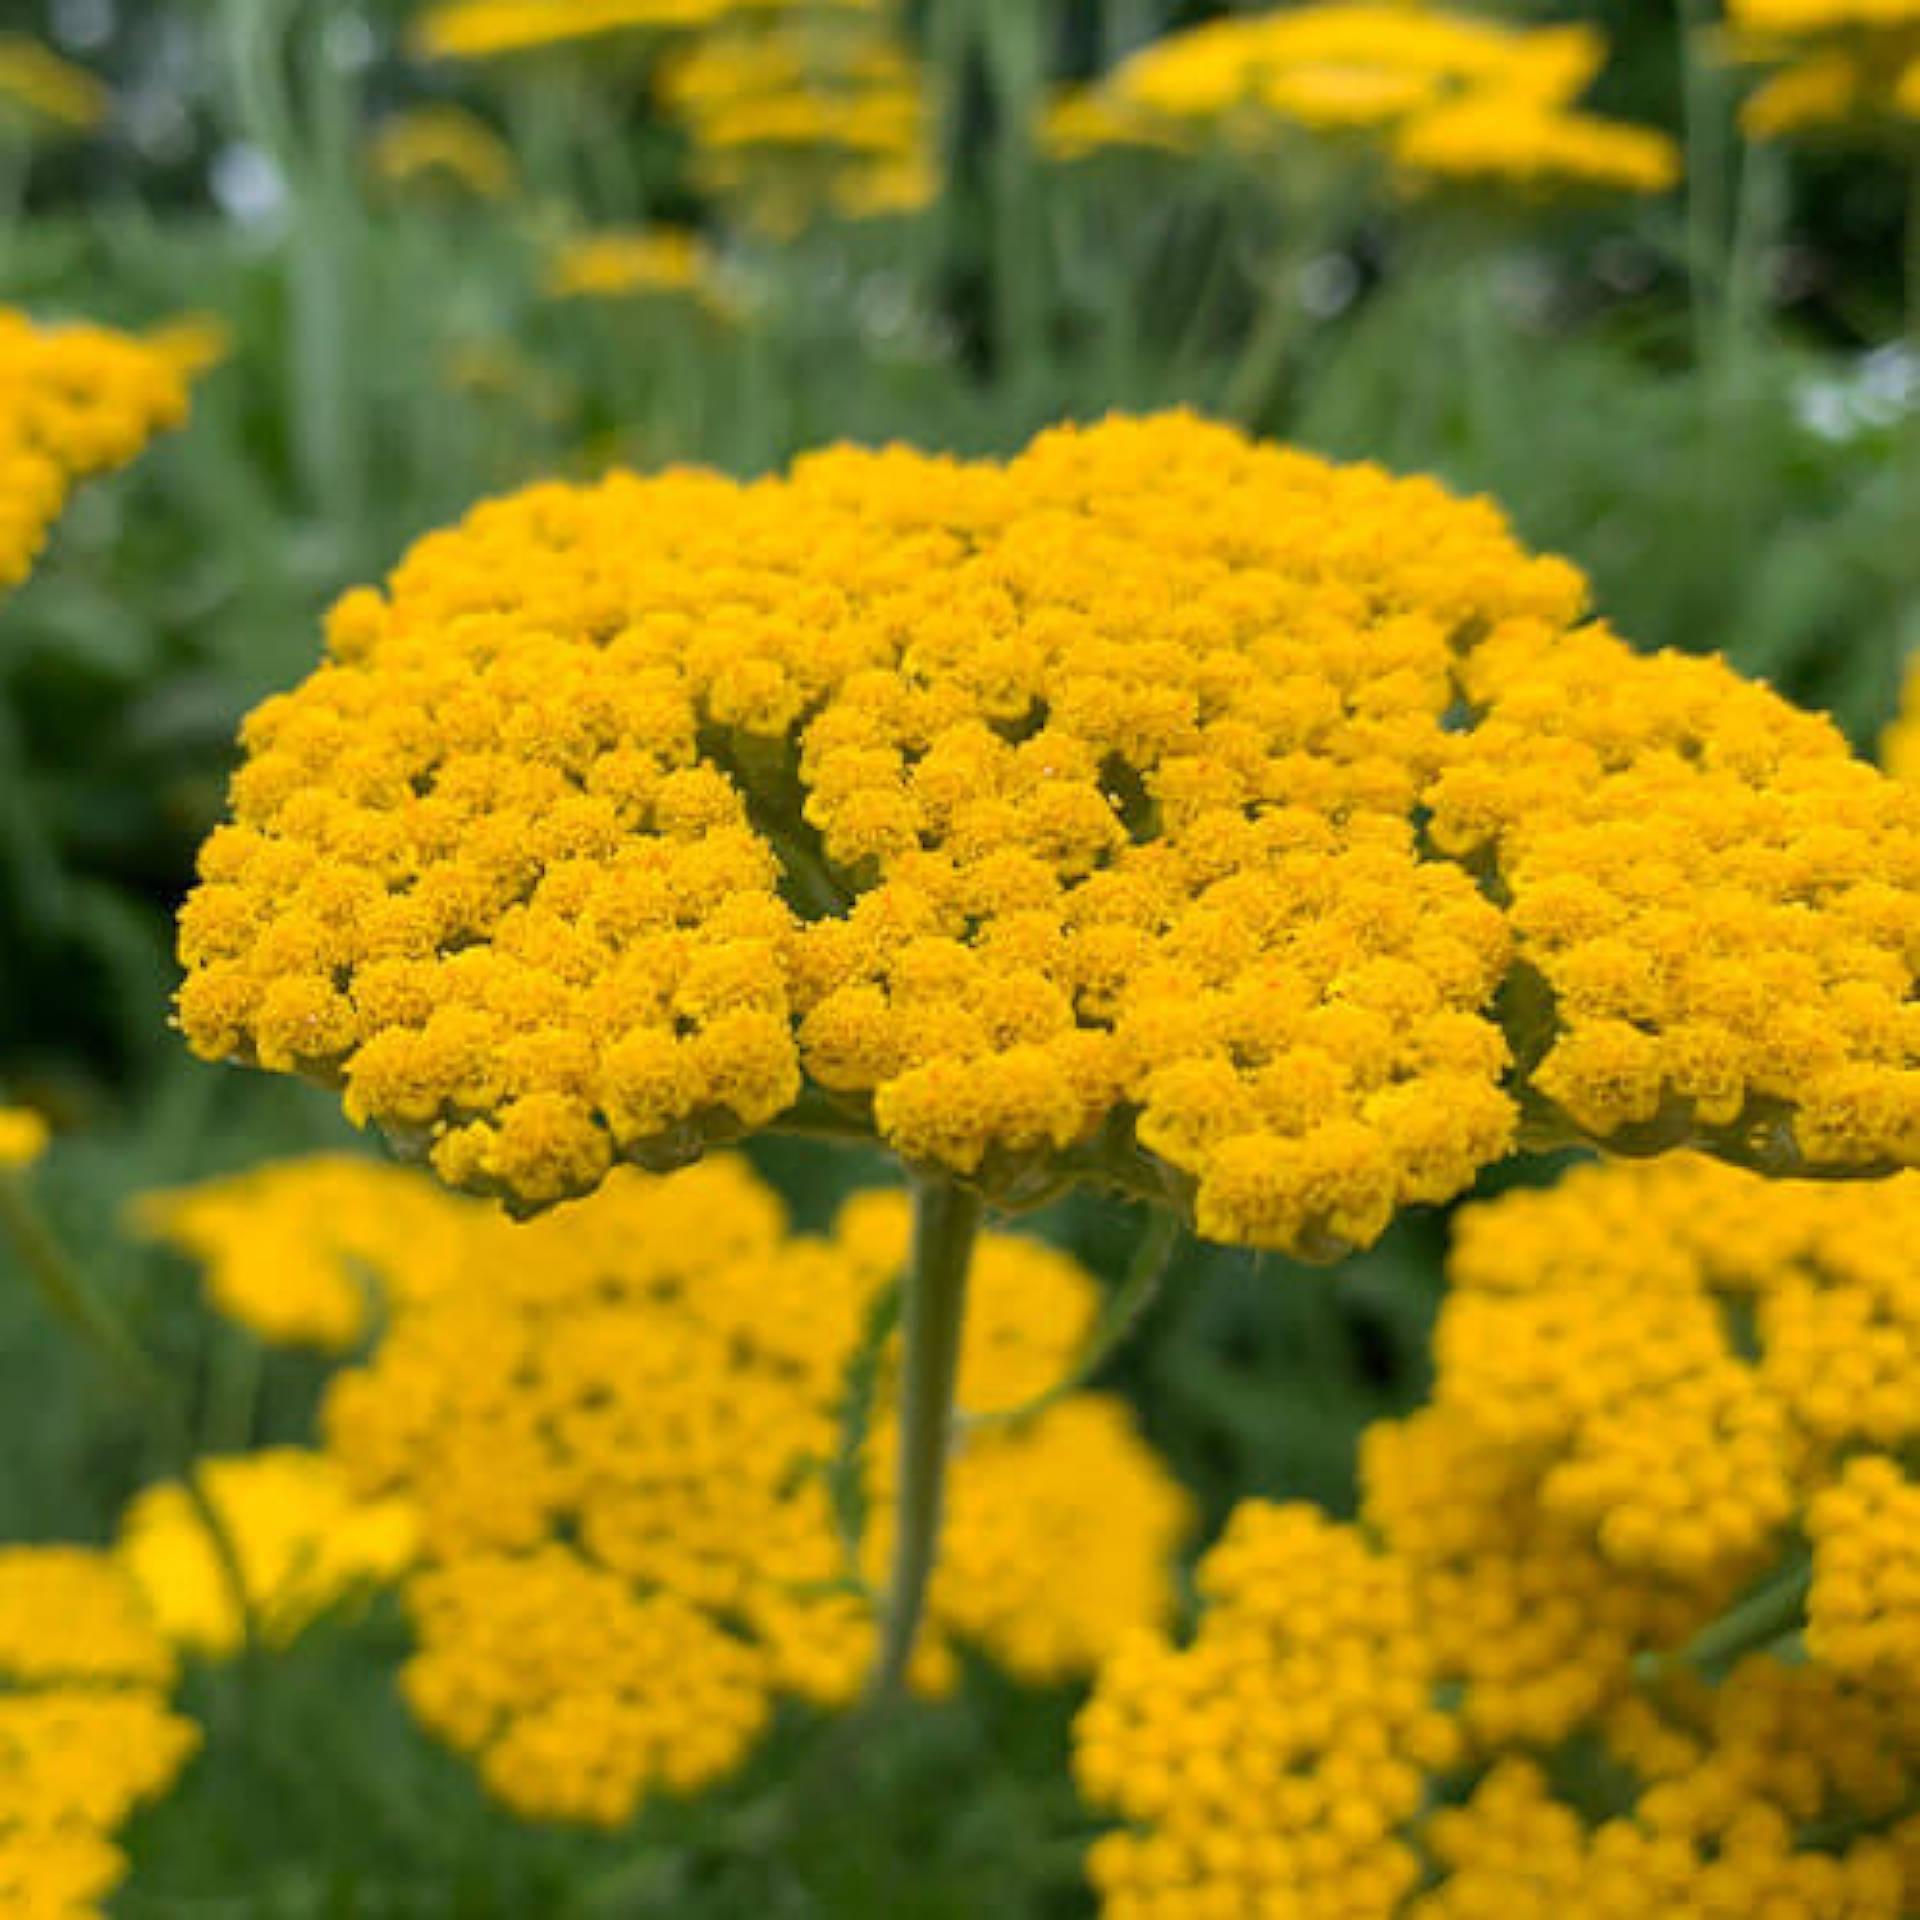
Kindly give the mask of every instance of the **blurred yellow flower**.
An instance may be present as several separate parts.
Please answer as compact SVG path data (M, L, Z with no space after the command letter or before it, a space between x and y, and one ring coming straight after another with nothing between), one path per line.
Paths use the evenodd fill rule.
M31 37L17 33L0 33L0 128L11 119L23 119L27 129L79 133L93 130L105 117L111 96L105 86L90 73L68 62Z
M1574 192L1662 193L1676 186L1682 173L1679 146L1661 131L1541 104L1497 90L1485 90L1414 115L1397 131L1392 150L1395 165L1415 186L1470 186L1510 190L1529 195L1558 195Z
M702 238L689 230L664 227L601 230L576 236L561 243L550 256L543 288L553 298L611 298L648 293L702 293L711 289L715 272L714 258Z
M186 414L188 371L167 347L95 327L37 327L23 314L0 306L0 594L22 581L73 488L83 479L128 461L157 433L180 422Z
M410 1509L398 1500L363 1501L355 1497L342 1470L324 1455L279 1447L251 1454L203 1459L195 1468L201 1486L230 1536L252 1612L267 1645L286 1645L328 1609L372 1589L394 1584L416 1557L417 1527ZM116 1553L168 1642L194 1654L223 1658L239 1651L245 1634L228 1578L205 1524L179 1484L159 1483L140 1492L124 1513Z
M176 1677L175 1659L135 1589L110 1555L72 1546L0 1546L0 1912L50 1920L92 1920L127 1868L113 1835L137 1807L166 1790L200 1743L196 1726L170 1710L166 1697Z
M1920 0L1730 0L1728 37L1715 48L1717 56L1737 63L1772 68L1742 103L1741 123L1748 136L1760 140L1806 136L1873 137L1920 118Z
M516 182L511 150L486 122L465 109L448 103L398 112L383 123L368 142L368 164L376 179L391 188L453 189L481 200L505 199Z
M477 1760L492 1791L524 1816L619 1824L655 1791L692 1792L736 1768L783 1697L839 1708L859 1693L877 1631L871 1587L891 1543L891 1345L870 1353L878 1307L907 1256L906 1197L872 1193L849 1202L832 1239L789 1236L776 1197L740 1162L720 1158L665 1180L619 1175L594 1199L519 1227L472 1203L434 1196L470 1226L452 1286L442 1286L442 1253L402 1230L371 1256L393 1319L370 1364L336 1379L324 1408L329 1447L364 1496L417 1509L425 1566L406 1591L420 1640L403 1687L425 1724ZM923 1688L951 1685L956 1644L969 1644L1033 1685L1082 1677L1127 1631L1164 1622L1172 1608L1171 1560L1189 1508L1115 1399L1079 1392L1037 1413L968 1432L954 1463L944 1556L915 1673ZM1097 1290L1074 1262L1040 1244L992 1235L982 1243L959 1392L969 1410L1015 1412L1068 1374L1092 1330ZM847 1424L861 1355L879 1368L869 1420Z
M17 1171L33 1165L46 1151L51 1136L45 1117L34 1110L21 1107L0 1107L0 1170Z
M1920 1034L1860 1010L1910 993L1920 907L1920 799L1851 759L1833 728L1708 660L1642 657L1583 616L1580 576L1519 549L1492 508L1172 416L1049 433L1008 466L838 448L752 487L694 471L528 491L420 544L384 594L354 593L333 614L329 664L249 720L232 824L214 835L182 922L181 1022L197 1051L321 1077L455 1184L533 1209L595 1188L617 1158L659 1167L786 1120L864 1134L1018 1205L1079 1177L1186 1202L1209 1237L1323 1254L1376 1238L1399 1205L1449 1198L1515 1145L1590 1136L1644 1150L1692 1141L1771 1166L1877 1167L1920 1159Z

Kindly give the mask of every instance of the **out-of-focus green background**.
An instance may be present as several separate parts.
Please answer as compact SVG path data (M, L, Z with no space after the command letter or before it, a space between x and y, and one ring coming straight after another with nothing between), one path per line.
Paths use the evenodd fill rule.
M76 501L31 583L0 607L0 1076L61 1129L40 1181L64 1232L190 1389L209 1445L304 1437L319 1373L209 1321L185 1269L119 1233L126 1196L348 1136L324 1094L189 1063L168 1024L171 914L220 799L239 716L314 661L322 608L479 497L541 475L692 458L751 474L834 436L1004 453L1052 419L1187 402L1337 455L1370 457L1498 496L1527 538L1588 568L1601 610L1639 644L1722 651L1873 745L1920 627L1919 363L1904 335L1901 235L1910 185L1897 154L1748 147L1735 131L1740 79L1688 40L1707 8L1638 0L1520 12L1605 26L1614 48L1594 101L1684 137L1691 171L1680 195L1455 217L1204 163L1120 154L1050 166L1022 132L1044 93L1215 7L1158 0L945 0L910 10L953 184L932 210L903 219L815 224L776 243L733 230L695 191L633 65L565 62L531 78L410 58L402 6L299 0L3 0L0 27L35 33L112 85L108 120L84 138L8 149L0 205L0 300L35 314L148 325L192 312L219 316L231 351L199 384L191 425ZM390 1685L399 1623L384 1611L313 1635L246 1699L221 1675L193 1682L214 1738L183 1790L135 1828L128 1915L1067 1915L1085 1911L1063 1741L1070 1699L1022 1697L983 1673L957 1705L912 1718L862 1758L852 1790L775 1848L736 1822L800 1738L790 1729L736 1790L603 1844L515 1829L407 1722ZM1332 1277L1195 1248L1113 1374L1213 1520L1236 1495L1286 1492L1346 1506L1359 1426L1419 1395L1444 1223L1418 1218ZM135 1424L8 1276L0 1286L0 1537L104 1539L125 1496L156 1469ZM741 291L728 313L669 298L558 302L541 296L543 251L564 229L639 216L700 225ZM558 146L516 149L523 184L508 200L471 202L383 187L366 164L369 134L408 107L457 99L509 137L564 117ZM762 1156L809 1223L873 1166L783 1146ZM1115 1275L1134 1222L1088 1202L1041 1222Z

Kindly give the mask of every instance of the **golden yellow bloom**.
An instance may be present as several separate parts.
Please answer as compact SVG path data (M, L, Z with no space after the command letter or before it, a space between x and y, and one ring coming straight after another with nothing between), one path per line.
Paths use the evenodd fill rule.
M22 1107L0 1107L0 1171L20 1171L34 1164L45 1154L50 1138L50 1130L44 1117L35 1110Z
M1374 1920L1774 1914L1899 1920L1920 1894L1920 1826L1901 1826L1920 1764L1920 1495L1902 1463L1920 1432L1920 1294L1912 1258L1920 1185L1912 1174L1869 1187L1778 1182L1682 1155L1653 1167L1608 1164L1462 1212L1437 1336L1434 1405L1365 1436L1360 1526L1249 1502L1201 1569L1202 1617L1187 1649L1148 1641L1109 1662L1076 1729L1076 1767L1088 1801L1132 1826L1095 1842L1087 1865L1110 1920L1279 1911ZM1247 1540L1286 1529L1264 1557L1240 1559ZM1741 1659L1743 1648L1778 1643L1792 1655ZM1812 1544L1811 1580L1799 1574L1802 1532Z
M1678 145L1658 130L1565 110L1489 89L1415 115L1400 128L1392 148L1395 165L1417 185L1477 185L1513 189L1531 195L1583 191L1658 193L1673 188L1681 176Z
M1415 1597L1401 1569L1311 1508L1247 1502L1199 1571L1206 1611L1189 1647L1142 1635L1115 1653L1076 1724L1074 1765L1083 1797L1130 1824L1094 1843L1086 1867L1110 1920L1176 1920L1176 1916L1264 1914L1390 1916L1420 1879L1420 1862L1399 1832L1420 1808L1427 1771L1452 1759L1455 1735L1431 1702L1435 1667L1421 1635Z
M230 1536L261 1636L270 1645L284 1645L339 1603L396 1581L415 1558L417 1528L411 1511L399 1500L356 1500L340 1467L327 1457L293 1448L279 1448L246 1455L203 1460L196 1469L202 1487ZM238 1651L245 1635L224 1567L202 1519L179 1484L149 1486L131 1503L122 1520L117 1554L170 1642L195 1653L222 1658Z
M431 57L474 59L501 57L632 32L660 35L793 15L856 16L891 12L894 0L444 0L428 8L415 25L414 39L417 50Z
M1465 1806L1433 1814L1425 1837L1446 1877L1406 1910L1414 1920L1476 1920L1496 1913L1526 1920L1593 1914L1652 1920L1680 1914L1831 1915L1849 1920L1900 1920L1909 1890L1897 1848L1876 1836L1829 1849L1800 1842L1800 1830L1834 1820L1883 1818L1897 1806L1910 1779L1911 1741L1896 1721L1821 1671L1754 1658L1716 1688L1688 1690L1663 1713L1639 1702L1607 1727L1607 1747L1645 1783L1628 1812L1591 1823L1553 1793L1542 1770L1529 1759L1506 1759L1489 1773Z
M1748 136L1761 140L1810 135L1871 135L1920 118L1920 0L1733 0L1728 13L1732 31L1723 53L1737 62L1779 69L1766 75L1742 103L1741 123Z
M166 1790L191 1756L200 1737L192 1723L170 1712L164 1697L175 1676L173 1656L132 1584L110 1556L75 1546L0 1547L0 1910L38 1920L89 1920L125 1872L126 1862L111 1836L139 1804Z
M1492 508L1366 467L1341 468L1178 415L1049 433L1008 466L837 448L750 487L697 471L530 490L419 544L383 593L355 592L331 616L329 663L250 717L232 804L182 918L180 1021L196 1051L315 1075L458 1185L534 1208L592 1189L619 1158L662 1167L783 1119L874 1132L909 1162L956 1172L1015 1203L1079 1176L1186 1198L1210 1237L1317 1252L1373 1240L1401 1203L1446 1200L1513 1145L1516 1092L1538 1140L1585 1131L1640 1150L1694 1138L1770 1164L1874 1165L1920 1158L1920 1034L1900 1011L1920 948L1920 799L1850 759L1835 731L1709 660L1645 659L1579 617L1585 586L1568 565L1525 555Z
M1903 682L1900 713L1883 733L1880 743L1881 763L1893 778L1920 785L1920 663L1909 663Z
M544 291L554 298L608 298L651 293L699 293L712 279L715 267L709 250L698 235L683 229L658 227L602 230L571 238L556 249L548 265Z
M110 97L106 88L95 76L59 57L43 44L24 34L0 32L0 126L15 118L24 118L27 128L82 133L97 127L106 115Z
M127 462L157 433L182 421L187 407L187 372L164 344L158 345L93 327L36 328L24 315L0 306L0 594L22 581L72 489L83 479Z
M1111 150L1181 151L1183 145L1176 130L1126 106L1108 94L1091 89L1078 89L1057 95L1045 108L1039 131L1039 145L1054 160L1073 161Z
M851 1201L833 1239L790 1238L773 1195L741 1163L720 1157L663 1181L621 1173L593 1199L519 1227L472 1203L442 1200L474 1223L457 1288L414 1283L408 1235L373 1257L396 1309L373 1362L336 1380L325 1407L329 1446L363 1496L416 1505L426 1565L407 1590L420 1644L403 1683L423 1722L478 1762L491 1790L525 1816L620 1824L651 1793L693 1791L737 1767L781 1697L838 1708L863 1685L876 1632L870 1593L891 1540L890 1347L882 1355L866 1446L844 1460L853 1367L906 1250L907 1205L896 1193ZM1020 1679L1043 1685L1083 1676L1129 1631L1163 1622L1171 1609L1171 1557L1188 1523L1187 1505L1115 1400L1078 1393L1032 1416L970 1429L953 1467L947 1544L915 1675L924 1688L950 1684L956 1644L974 1645ZM989 1236L980 1249L959 1393L971 1411L1016 1410L1067 1374L1093 1327L1096 1289L1068 1258L1034 1242Z
M378 1317L381 1293L401 1279L418 1291L457 1283L473 1226L472 1211L403 1170L355 1156L340 1154L272 1164L238 1176L141 1196L131 1213L134 1231L181 1251L199 1264L210 1305L271 1344L304 1345L339 1354L357 1346Z
M768 233L790 236L823 211L857 219L918 210L940 190L930 104L918 62L884 20L799 18L701 37L665 64L660 83L662 102L685 126L693 146L695 179L708 191L740 205L749 223Z
M1603 39L1589 27L1520 30L1491 21L1412 6L1336 0L1260 14L1238 15L1158 39L1119 68L1112 83L1119 102L1138 111L1238 137L1258 137L1262 121L1290 122L1319 130L1380 128L1471 88L1497 88L1543 109L1563 105L1583 91L1604 57Z
M172 1686L175 1661L140 1594L110 1556L77 1546L0 1546L0 1681L10 1687L37 1687L71 1683L138 1686L160 1691Z
M512 154L500 136L477 115L448 103L401 112L386 120L368 143L368 164L377 179L392 188L452 188L481 200L499 200L511 193L516 179Z
M1849 1461L1834 1484L1822 1491L1809 1507L1808 1530L1813 1546L1813 1581L1808 1603L1807 1650L1822 1666L1920 1703L1920 1487L1890 1456L1864 1455Z

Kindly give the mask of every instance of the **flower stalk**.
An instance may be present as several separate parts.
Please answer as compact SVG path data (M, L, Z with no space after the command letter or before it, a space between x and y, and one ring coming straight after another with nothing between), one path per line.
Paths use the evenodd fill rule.
M936 1560L953 1430L953 1410L964 1322L967 1283L984 1207L980 1197L947 1177L920 1174L916 1179L913 1245L902 1297L903 1348L895 1538L879 1653L868 1695L876 1705L895 1697L903 1686L924 1611L928 1584Z

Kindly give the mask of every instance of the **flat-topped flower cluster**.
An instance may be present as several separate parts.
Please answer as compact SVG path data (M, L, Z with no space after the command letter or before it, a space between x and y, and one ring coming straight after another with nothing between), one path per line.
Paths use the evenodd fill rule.
M297 1482L289 1519L332 1501L307 1584L349 1560L364 1580L394 1581L419 1545L404 1591L418 1641L402 1683L423 1724L475 1759L491 1790L524 1817L621 1825L651 1796L706 1788L741 1768L782 1700L844 1708L866 1680L893 1523L893 1354L884 1308L908 1250L905 1196L871 1192L848 1203L830 1239L790 1236L775 1196L738 1161L720 1157L664 1181L623 1172L591 1200L520 1227L413 1174L365 1163L297 1162L148 1203L147 1227L206 1259L208 1288L223 1308L270 1338L346 1345L380 1321L371 1357L335 1379L324 1408L330 1459L297 1468L263 1457L232 1512L249 1521L243 1557L266 1567L287 1560L271 1522L274 1472ZM1127 1632L1166 1623L1173 1607L1172 1558L1190 1521L1187 1503L1113 1397L1081 1391L1023 1412L1071 1373L1096 1321L1097 1289L1072 1261L1038 1243L994 1234L981 1243L958 1388L972 1424L954 1460L945 1546L913 1677L927 1691L955 1684L957 1650L970 1646L1031 1686L1083 1679ZM139 1566L191 1546L157 1509L136 1514L129 1543ZM218 1595L172 1579L172 1611L217 1641ZM269 1619L302 1619L305 1589L291 1560Z
M1920 1155L1920 1031L1910 999L1920 914L1920 800L1851 758L1837 733L1710 660L1641 657L1585 614L1579 574L1519 548L1492 507L1175 415L1049 432L1007 465L841 447L749 486L696 470L530 489L418 544L383 592L355 591L332 614L327 663L247 721L245 760L182 921L181 1023L197 1051L319 1077L457 1185L532 1209L593 1189L620 1159L660 1168L774 1123L863 1133L1017 1204L1084 1175L1190 1205L1208 1236L1317 1254L1373 1240L1402 1203L1446 1200L1516 1144L1586 1133L1637 1149L1697 1140L1767 1167L1878 1168Z
M1920 1823L1910 1798L1920 1751L1920 1601L1911 1454L1920 1424L1920 1300L1911 1257L1920 1185L1910 1174L1871 1189L1779 1182L1684 1155L1652 1167L1588 1167L1548 1192L1514 1195L1463 1214L1438 1334L1433 1404L1366 1437L1360 1523L1341 1527L1308 1508L1246 1505L1201 1569L1202 1619L1189 1645L1146 1637L1110 1663L1078 1725L1078 1768L1086 1797L1130 1825L1096 1843L1089 1865L1112 1920L1265 1911L1450 1920L1497 1914L1778 1914L1897 1920L1920 1891Z

